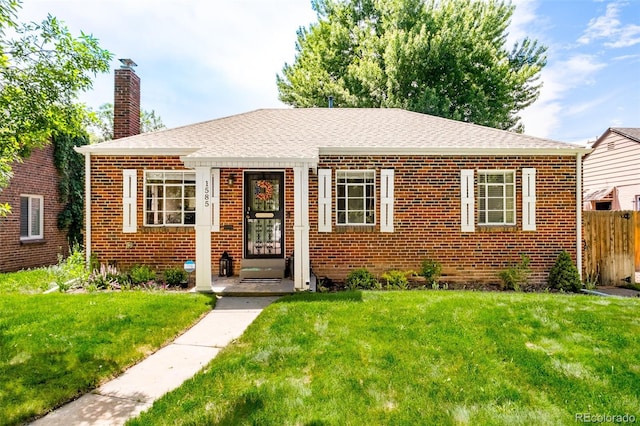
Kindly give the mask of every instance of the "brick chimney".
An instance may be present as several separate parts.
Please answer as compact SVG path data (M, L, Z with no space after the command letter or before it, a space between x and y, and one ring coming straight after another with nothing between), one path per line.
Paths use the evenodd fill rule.
M120 68L115 70L114 95L113 139L116 139L140 134L140 79L133 69L136 65L131 59L119 59L122 64Z

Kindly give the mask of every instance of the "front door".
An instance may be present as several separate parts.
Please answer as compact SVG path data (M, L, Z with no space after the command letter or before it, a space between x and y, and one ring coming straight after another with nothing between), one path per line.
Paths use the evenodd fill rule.
M284 172L245 172L244 187L245 222L245 243L244 252L245 258L283 258L284 252Z

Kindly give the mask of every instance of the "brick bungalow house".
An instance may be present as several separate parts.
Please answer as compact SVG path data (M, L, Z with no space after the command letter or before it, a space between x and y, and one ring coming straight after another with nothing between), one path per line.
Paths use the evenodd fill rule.
M30 156L21 163L13 163L13 175L8 186L0 191L0 203L8 203L12 208L12 212L4 217L0 216L0 272L10 272L58 263L57 254L68 252L67 231L58 229L57 220L60 211L65 207L59 202L58 187L58 173L53 160L53 144L40 149L34 149Z
M526 253L531 257L532 281L542 286L561 249L570 252L581 271L581 159L589 150L581 147L397 109L314 109L264 109L163 131L132 136L79 148L86 161L86 251L103 262L115 263L123 269L139 263L161 268L181 266L186 259L196 259L196 290L210 292L221 255L226 251L233 259L233 274L242 276L283 276L286 258L291 258L295 289L306 290L314 276L342 279L354 268L366 267L377 275L391 269L418 270L423 259L438 260L443 266L443 280L455 283L499 282L497 273Z

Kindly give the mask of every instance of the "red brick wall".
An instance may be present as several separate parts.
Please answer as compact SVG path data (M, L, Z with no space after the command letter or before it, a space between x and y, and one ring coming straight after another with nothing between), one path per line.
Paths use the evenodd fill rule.
M559 252L565 248L576 259L575 194L575 157L443 157L334 157L322 158L319 167L335 169L347 164L349 169L376 169L376 201L379 208L379 170L386 168L395 168L395 233L379 233L379 212L375 212L378 225L366 228L333 226L332 233L317 233L317 176L310 174L310 255L314 274L340 280L355 268L366 267L378 275L390 269L419 270L422 259L438 260L443 266L443 280L458 283L499 283L498 272L510 263L519 261L520 252L531 256L532 282L542 286ZM93 252L101 262L114 262L125 269L137 263L152 265L161 270L170 266L181 266L184 259L195 259L195 234L192 227L166 228L144 228L143 223L143 169L184 169L179 159L166 157L94 157L92 169L92 228ZM460 228L460 169L516 169L516 226L505 228L477 228L475 233L461 233ZM218 260L224 250L234 258L234 273L239 274L243 247L243 173L241 169L222 169L221 174L220 196L221 204L220 232L212 233L212 272L217 274ZM138 169L138 233L122 234L122 169ZM521 231L521 168L536 167L537 231ZM285 254L289 257L293 250L293 172L288 168L285 173ZM228 177L235 174L235 182L229 185Z
M116 264L121 270L127 270L137 263L153 266L159 273L169 267L181 267L186 259L195 260L195 232L193 226L175 227L144 227L143 206L144 170L185 170L178 157L114 157L94 156L92 160L91 180L92 192L91 213L92 235L92 253L100 263ZM239 169L222 169L221 173L220 194L220 232L212 232L211 247L212 273L217 274L220 255L226 250L233 259L233 267L235 275L239 274L243 252L243 171ZM122 169L137 169L137 221L138 233L122 233ZM287 170L285 174L285 194L288 214L285 218L285 245L289 254L293 249L293 170ZM234 184L227 183L231 174L236 175Z
M559 252L565 248L575 258L576 253L575 196L575 157L441 157L334 157L322 157L319 168L333 168L334 185L336 169L372 169L376 170L376 203L379 210L379 191L380 169L395 168L394 233L379 233L379 211L376 212L377 226L366 228L342 228L335 226L335 214L333 218L333 233L317 233L317 214L314 208L310 209L311 232L310 237L312 266L316 275L342 280L352 269L364 267L377 274L393 269L419 271L423 259L437 260L443 267L442 281L462 283L499 283L498 272L510 263L520 260L519 253L526 253L531 257L532 283L542 286ZM476 232L463 234L460 230L460 169L476 169L484 169L516 169L516 226L508 228L476 227ZM537 231L522 231L521 214L522 209L521 170L525 167L536 167ZM310 178L310 201L312 205L317 196L317 176Z
M13 164L13 176L8 187L0 192L0 203L9 203L12 208L12 213L5 217L0 217L0 272L7 272L53 264L57 263L57 257L59 253L68 254L67 232L57 229L57 217L63 207L59 201L58 190L58 173L53 162L53 146L49 144L46 148L34 150L29 158L22 163ZM44 199L44 240L25 242L20 241L20 194L29 195L42 195Z

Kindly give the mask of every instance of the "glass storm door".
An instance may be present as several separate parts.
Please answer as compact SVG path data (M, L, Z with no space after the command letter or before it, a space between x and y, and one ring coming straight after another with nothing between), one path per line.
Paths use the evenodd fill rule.
M244 181L245 215L245 258L283 258L284 245L284 172L246 172Z

